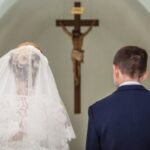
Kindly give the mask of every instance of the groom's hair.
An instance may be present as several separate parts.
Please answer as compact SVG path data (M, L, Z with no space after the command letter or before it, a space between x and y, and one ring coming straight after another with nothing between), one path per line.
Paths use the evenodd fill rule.
M145 73L147 69L147 65L148 55L146 51L146 50L143 49L139 47L135 46L126 46L122 48L116 53L116 54L114 58L113 63L114 65L118 66L121 72L122 73L127 75L132 78L138 78L142 77L144 73Z

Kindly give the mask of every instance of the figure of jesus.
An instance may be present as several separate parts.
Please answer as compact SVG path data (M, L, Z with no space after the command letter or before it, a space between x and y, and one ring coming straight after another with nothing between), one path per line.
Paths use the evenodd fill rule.
M79 31L74 29L74 31L73 29L71 33L64 25L62 25L64 24L60 22L60 24L64 32L71 38L73 45L73 47L71 55L72 60L73 64L73 68L75 83L75 85L79 85L80 79L80 64L83 63L84 59L84 50L82 50L84 38L92 29L93 26L95 22L94 20L93 22L89 28L83 33L82 33Z

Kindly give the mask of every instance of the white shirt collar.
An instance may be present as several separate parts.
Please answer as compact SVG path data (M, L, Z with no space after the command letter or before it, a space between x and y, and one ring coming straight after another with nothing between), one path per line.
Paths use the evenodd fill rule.
M142 84L137 81L127 81L123 82L123 83L118 86L120 87L126 85L140 85Z

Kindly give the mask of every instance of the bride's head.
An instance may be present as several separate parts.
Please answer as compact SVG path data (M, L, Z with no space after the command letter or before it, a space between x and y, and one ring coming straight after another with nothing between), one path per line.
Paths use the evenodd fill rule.
M26 88L30 88L29 87L31 84L32 88L34 87L36 80L36 78L38 73L40 62L40 57L39 50L41 51L38 45L35 44L31 42L20 43L19 45L13 52L10 59L10 66L13 72L18 85L19 85L19 94L27 93L25 92L20 92Z

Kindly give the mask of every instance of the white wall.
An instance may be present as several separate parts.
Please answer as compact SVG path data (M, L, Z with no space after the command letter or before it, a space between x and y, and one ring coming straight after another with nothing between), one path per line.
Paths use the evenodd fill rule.
M115 2L112 0L93 0L92 2L89 0L84 0L83 3L88 7L89 11L84 17L97 17L101 23L100 27L94 28L90 34L85 39L84 45L85 55L85 60L83 65L82 63L82 113L78 115L73 113L73 75L70 55L72 47L70 39L63 32L60 28L55 27L54 23L55 19L62 17L65 19L72 16L66 14L73 1L65 0L61 1L58 7L58 1L38 0L32 0L28 1L19 1L0 21L0 54L3 54L10 49L15 47L19 42L32 40L36 42L41 46L49 60L49 62L56 80L61 97L65 104L69 114L77 136L77 139L72 141L71 146L71 150L81 150L85 149L85 143L88 117L87 112L89 106L98 100L114 91L115 89L112 77L112 62L114 54L120 47L131 44L132 45L137 45L146 49L150 55L150 29L149 31L150 18L149 14L145 11L143 7L138 4L136 0L122 0ZM150 90L150 78L148 78L147 82L144 83ZM63 5L65 1L67 5ZM63 14L60 14L62 10Z

